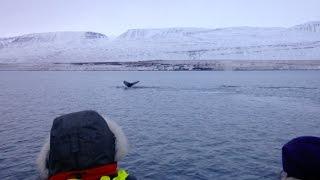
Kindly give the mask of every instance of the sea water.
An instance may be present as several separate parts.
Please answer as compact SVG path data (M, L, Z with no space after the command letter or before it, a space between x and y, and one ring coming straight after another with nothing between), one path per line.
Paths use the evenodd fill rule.
M262 71L238 72L119 72L0 72L0 179L38 179L35 162L38 153L42 145L49 134L53 119L62 114L89 109L95 110L120 124L128 138L130 145L130 150L128 156L118 164L140 179L185 179L240 179L279 179L279 174L282 169L281 160L281 147L292 138L305 135L320 136L320 71ZM122 84L123 80L131 81L140 80L139 84L127 90Z

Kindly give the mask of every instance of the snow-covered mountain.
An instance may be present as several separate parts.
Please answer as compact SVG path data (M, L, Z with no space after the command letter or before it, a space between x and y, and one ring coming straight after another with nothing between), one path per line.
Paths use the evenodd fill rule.
M320 60L320 22L311 22L288 28L265 28L245 27L223 28L217 29L195 28L175 28L153 29L132 29L111 40L105 35L93 32L60 32L31 34L8 38L0 38L0 62L4 63L27 62L37 63L48 62L71 62L126 61L153 60L263 60Z
M104 34L93 32L52 32L48 33L43 33L29 34L15 37L7 38L0 39L0 62L59 62L78 61L82 61L78 58L88 58L91 56L95 56L94 53L100 51L98 48L101 43L108 42L108 37Z
M29 34L15 37L7 38L0 39L0 40L2 47L10 45L21 45L43 43L72 43L76 42L78 43L82 41L96 39L101 39L99 38L107 39L107 36L104 35L99 33L91 32L55 32L53 33L43 33Z

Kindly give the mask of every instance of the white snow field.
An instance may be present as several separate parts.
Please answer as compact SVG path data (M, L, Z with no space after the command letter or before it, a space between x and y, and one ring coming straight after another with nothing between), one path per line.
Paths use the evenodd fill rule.
M92 32L54 32L29 34L15 37L5 38L0 38L0 63L49 63L56 62L61 63L84 62L101 62L159 60L320 60L320 21L307 23L288 28L269 28L247 27L239 27L215 29L195 28L176 28L154 29L132 29L111 40L107 36L100 33Z

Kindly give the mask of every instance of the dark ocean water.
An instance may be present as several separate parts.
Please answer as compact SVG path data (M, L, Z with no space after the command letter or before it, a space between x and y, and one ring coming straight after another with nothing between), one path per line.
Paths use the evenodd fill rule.
M37 175L35 163L36 156L48 134L54 118L65 113L89 109L95 110L118 122L123 128L131 145L129 155L119 164L141 179L240 179L279 179L279 174L281 170L281 146L294 137L305 135L320 136L320 71L271 71L269 72L0 72L0 179L37 179ZM141 80L140 84L131 89L123 89L122 80Z

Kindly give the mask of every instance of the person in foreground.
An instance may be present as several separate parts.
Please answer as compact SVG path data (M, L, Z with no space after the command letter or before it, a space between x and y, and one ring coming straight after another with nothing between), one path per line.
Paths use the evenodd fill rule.
M304 137L299 137L292 140L283 146L282 151L282 155L283 171L281 179L284 180L320 180L320 138L316 137L308 136L302 136Z
M37 163L41 179L58 180L76 179L89 180L136 180L136 178L123 169L119 169L117 163L119 161L127 154L128 148L127 140L121 128L115 122L105 119L95 111L82 111L64 115L56 118L53 123L50 134L50 137L43 146L37 159Z

